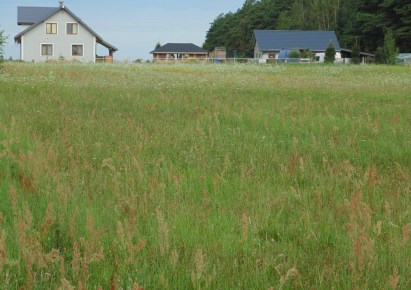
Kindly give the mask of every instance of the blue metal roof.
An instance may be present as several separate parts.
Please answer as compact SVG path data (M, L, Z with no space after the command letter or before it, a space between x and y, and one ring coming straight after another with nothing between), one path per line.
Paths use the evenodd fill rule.
M258 45L259 50L263 52L275 51L279 51L283 49L305 49L313 51L325 51L331 41L336 51L340 51L341 49L338 40L334 31L302 31L280 30L255 30L254 33L255 40Z
M198 46L191 43L168 43L150 52L151 54L156 53L199 53L204 54L208 52L208 51Z
M18 7L17 15L17 19L18 25L32 25L47 18L54 13L59 10L59 8L51 7Z

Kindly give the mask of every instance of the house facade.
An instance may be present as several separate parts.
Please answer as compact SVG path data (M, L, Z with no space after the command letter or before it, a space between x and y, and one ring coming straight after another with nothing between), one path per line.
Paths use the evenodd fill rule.
M341 59L341 49L338 40L334 31L303 31L281 30L254 30L254 58L262 60L274 59L278 59L281 51L286 50L297 50L301 52L308 51L315 54L317 61L324 62L325 51L331 42L336 51L336 59Z
M22 31L15 37L15 41L20 44L20 59L26 61L41 62L63 60L83 62L95 62L97 58L96 53L96 45L100 44L108 49L108 55L103 58L108 62L112 61L114 52L119 49L106 42L102 38L65 6L61 1L59 7L55 8L49 7L18 7L18 25L22 27Z
M168 43L162 46L161 46L150 52L153 56L153 61L165 61L172 60L177 61L181 60L198 59L206 59L208 56L208 51L194 44L190 43Z

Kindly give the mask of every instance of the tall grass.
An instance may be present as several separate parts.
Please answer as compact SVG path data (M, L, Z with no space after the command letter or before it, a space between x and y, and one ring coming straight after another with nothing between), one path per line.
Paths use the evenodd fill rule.
M409 266L411 223L411 71L410 67L354 66L148 65L39 65L6 63L0 81L0 289L44 289L48 288L79 289L239 289L336 288L405 289L411 286L411 270Z

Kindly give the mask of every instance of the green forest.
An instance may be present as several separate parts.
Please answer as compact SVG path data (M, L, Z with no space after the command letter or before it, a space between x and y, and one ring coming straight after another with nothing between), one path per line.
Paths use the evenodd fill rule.
M361 51L372 53L378 52L378 48L383 46L385 34L389 33L394 35L396 45L400 52L411 52L411 2L407 0L246 0L242 7L234 13L221 14L214 19L206 36L204 48L211 51L217 46L225 46L229 56L248 57L252 56L253 48L252 39L254 30L258 29L289 30L331 30L335 31L339 40L341 47L351 49L356 45L360 47Z

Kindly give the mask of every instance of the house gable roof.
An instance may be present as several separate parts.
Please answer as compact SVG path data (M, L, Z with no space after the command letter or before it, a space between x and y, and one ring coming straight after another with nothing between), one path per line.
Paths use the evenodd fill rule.
M208 52L208 51L198 46L191 43L168 43L150 52L151 54L158 53L177 53L175 54L182 53L205 54L209 53Z
M39 25L45 22L45 21L59 12L63 10L65 11L70 15L80 24L94 36L96 37L97 42L101 44L110 50L117 51L119 50L112 45L105 41L93 30L85 23L70 10L64 5L58 8L44 7L18 7L18 25L31 25L26 29L21 32L15 36L15 41L19 41L22 36L30 31Z
M59 10L59 8L51 7L18 7L17 15L17 19L18 25L32 25L45 19L52 15L57 11Z
M341 49L338 40L334 31L302 31L280 30L254 30L254 38L258 45L260 51L279 51L283 49L307 49L313 51L325 51L330 42L332 43L336 51L340 51Z

